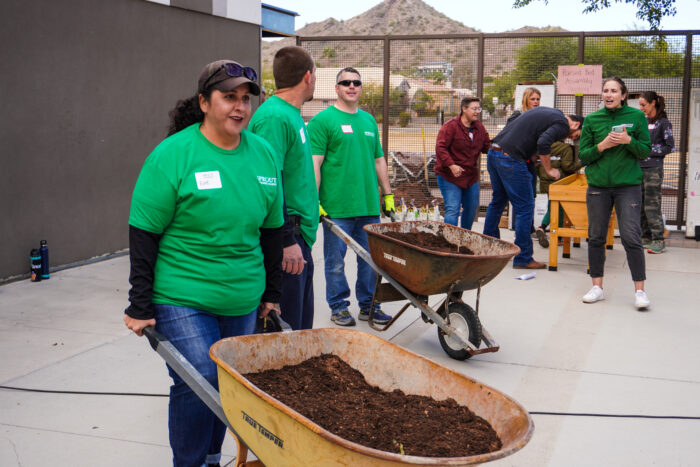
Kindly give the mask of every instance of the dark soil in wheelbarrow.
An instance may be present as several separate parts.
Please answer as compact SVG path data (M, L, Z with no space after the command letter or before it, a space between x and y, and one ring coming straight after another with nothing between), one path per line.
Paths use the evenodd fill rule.
M452 399L437 401L429 397L406 394L399 390L387 392L368 384L362 374L334 355L325 354L307 360L297 365L245 375L256 386L327 430L343 438L365 446L384 451L416 456L435 457L458 457L475 455L496 451L502 447L500 439L489 423Z
M404 233L391 231L383 232L383 234L390 237L416 246L435 251L442 252L472 255L475 253L466 246L458 246L449 242L443 237L423 232L412 232Z

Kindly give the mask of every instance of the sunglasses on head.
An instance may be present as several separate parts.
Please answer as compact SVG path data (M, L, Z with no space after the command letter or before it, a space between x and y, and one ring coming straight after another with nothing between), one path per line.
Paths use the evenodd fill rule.
M206 89L208 82L223 69L224 69L227 75L234 78L243 76L248 79L252 81L257 81L257 73L253 68L249 67L244 67L236 63L229 62L221 65L210 75L204 83L202 87L203 90Z
M355 87L359 87L363 84L361 80L342 80L337 83L337 84L345 87L349 87L352 83Z

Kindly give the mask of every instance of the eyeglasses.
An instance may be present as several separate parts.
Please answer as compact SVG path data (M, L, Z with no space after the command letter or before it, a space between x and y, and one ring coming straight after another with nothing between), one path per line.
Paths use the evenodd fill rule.
M257 81L257 73L253 68L249 67L244 67L236 63L229 62L223 64L212 73L207 79L202 86L202 90L205 90L209 81L223 69L224 69L227 75L234 78L242 76L252 81Z
M482 108L481 107L477 107L475 108L469 107L468 110L470 110L474 112L478 112L477 113L482 111Z
M363 85L361 80L342 80L337 83L337 84L345 87L349 87L352 83L355 87L359 87Z

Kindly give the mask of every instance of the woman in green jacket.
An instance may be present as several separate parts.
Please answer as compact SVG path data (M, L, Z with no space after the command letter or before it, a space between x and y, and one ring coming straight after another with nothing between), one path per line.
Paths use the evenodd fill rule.
M584 303L593 303L603 299L603 279L606 236L613 206L617 214L620 234L634 283L635 293L635 305L638 310L647 310L650 302L644 290L645 272L645 259L642 245L640 221L642 200L641 184L643 175L638 161L647 158L651 149L650 137L644 113L627 105L627 87L620 78L614 77L604 80L602 95L604 107L586 117L582 130L579 157L584 165L588 183L586 198L588 217L588 260L593 287L583 297Z

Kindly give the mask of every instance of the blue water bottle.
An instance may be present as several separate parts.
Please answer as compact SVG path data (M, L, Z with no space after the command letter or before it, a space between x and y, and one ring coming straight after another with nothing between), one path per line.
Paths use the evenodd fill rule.
M40 243L41 265L41 272L42 280L46 280L50 278L49 265L49 251L47 245L47 241L42 239Z

